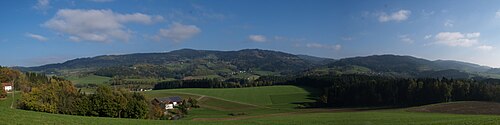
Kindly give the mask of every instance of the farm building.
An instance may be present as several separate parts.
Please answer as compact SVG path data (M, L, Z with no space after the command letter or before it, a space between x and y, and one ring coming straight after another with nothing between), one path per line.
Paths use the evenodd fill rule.
M13 87L12 83L1 83L2 85L3 87L4 85L3 89L8 92L12 91Z
M177 96L173 96L171 97L155 98L154 100L159 103L162 104L160 105L166 109L173 109L175 105L176 106L182 103L182 101L183 101L181 97Z

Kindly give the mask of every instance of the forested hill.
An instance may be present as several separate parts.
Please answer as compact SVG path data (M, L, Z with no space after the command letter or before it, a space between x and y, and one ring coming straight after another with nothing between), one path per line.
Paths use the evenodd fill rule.
M361 57L357 57L341 59L335 62L329 64L328 63L326 67L335 69L350 70L354 72L358 72L382 74L394 76L415 77L441 77L464 78L468 78L476 76L485 76L485 74L496 76L497 74L487 73L492 67L482 66L475 64L457 61L445 60L439 60L433 61L414 57L410 56L388 55L373 55L371 56Z
M276 51L255 49L247 49L236 51L220 51L204 50L182 49L169 52L161 53L142 53L122 55L106 55L88 58L80 58L67 61L63 63L51 64L37 67L23 68L23 70L44 72L61 70L66 69L96 69L110 67L131 67L137 65L145 65L162 66L171 65L183 66L195 63L203 65L208 65L212 64L217 65L216 67L206 66L201 67L216 68L225 67L224 69L239 71L244 70L259 70L277 72L287 72L304 70L325 62L332 62L334 59L330 59L307 56L307 58L301 58L305 56L300 56ZM199 65L189 65L196 69Z

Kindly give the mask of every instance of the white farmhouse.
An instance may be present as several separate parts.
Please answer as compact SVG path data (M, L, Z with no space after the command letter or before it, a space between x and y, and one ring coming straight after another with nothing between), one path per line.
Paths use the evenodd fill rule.
M168 110L169 109L174 109L174 106L176 106L180 104L182 104L182 98L178 96L174 96L172 97L167 97L159 98L155 98L155 101L159 103L162 108L164 108Z
M1 83L3 87L4 90L8 92L11 92L13 90L13 86L12 83Z

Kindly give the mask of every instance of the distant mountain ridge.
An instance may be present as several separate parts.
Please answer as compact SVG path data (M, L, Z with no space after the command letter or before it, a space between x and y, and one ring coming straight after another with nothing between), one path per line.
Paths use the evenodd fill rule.
M139 75L148 74L152 74L157 77L160 74L176 74L176 76L210 75L225 76L241 71L263 71L276 73L303 74L305 70L314 71L325 71L327 67L330 73L333 69L334 73L356 73L379 74L387 74L395 76L412 77L471 77L485 75L491 77L500 77L500 72L496 69L471 63L449 60L437 60L433 61L425 59L409 56L393 55L389 54L385 55L376 55L359 57L345 58L338 60L317 57L305 55L296 55L277 51L256 49L246 49L233 51L200 50L190 49L182 49L161 53L142 53L119 55L106 55L87 58L80 58L67 61L63 63L52 64L35 67L19 68L26 71L49 72L59 72L74 69L85 69L86 72L98 72L112 76L113 72L126 72L120 75L133 74Z
M121 55L106 55L87 58L79 58L61 63L45 65L36 67L31 67L24 69L31 71L51 71L65 69L74 69L83 68L96 69L108 67L126 67L140 64L157 65L165 65L170 64L191 62L195 60L202 60L212 62L226 63L229 65L233 65L239 70L244 70L257 69L266 71L281 72L287 72L304 70L315 66L333 59L329 59L310 56L307 57L295 55L278 51L255 49L246 49L235 51L223 51L205 50L183 49L162 53L141 53Z

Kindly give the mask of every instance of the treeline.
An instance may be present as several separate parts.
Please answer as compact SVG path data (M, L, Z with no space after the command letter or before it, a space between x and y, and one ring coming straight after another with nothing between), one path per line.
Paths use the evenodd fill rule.
M168 81L160 82L155 85L153 89L163 89L184 88L234 88L249 87L266 86L277 85L290 84L288 81L293 77L279 76L262 76L255 80L252 80L240 78L232 78L224 80L219 79L215 78L211 79L202 79L184 80L180 80Z
M104 86L98 87L95 94L86 94L78 91L69 81L55 77L51 77L46 84L35 84L31 86L29 90L23 92L22 97L18 102L18 108L29 110L53 113L74 115L107 117L128 118L147 118L149 109L150 109L149 104L144 95L137 93L132 93L123 89L114 89Z
M500 101L500 82L494 82L495 80L476 81L471 79L451 79L443 78L439 79L427 78L421 78L417 79L411 78L407 79L403 78L397 78L376 76L356 75L339 75L337 76L307 76L299 78L293 81L298 85L310 86L323 89L323 94L319 97L315 106L338 107L374 106L411 106L444 102L455 101Z
M145 77L164 78L174 78L179 79L183 78L185 74L185 70L173 70L168 68L168 67L152 65L147 65L149 66L143 66L131 68L131 67L120 66L116 67L109 67L101 68L94 72L95 75L110 77L118 77L116 76L125 77L137 77L141 78Z

